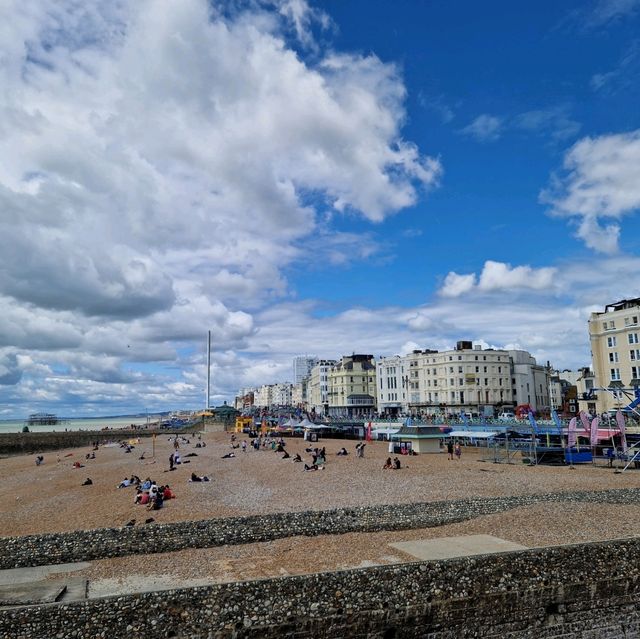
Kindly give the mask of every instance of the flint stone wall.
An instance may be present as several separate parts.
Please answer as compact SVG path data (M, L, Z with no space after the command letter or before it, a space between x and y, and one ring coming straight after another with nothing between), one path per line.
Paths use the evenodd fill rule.
M200 639L274 639L278 637L342 639L368 637L379 639L408 638L452 639L482 637L549 639L575 637L586 639L640 636L640 563L634 560L640 553L640 538L429 562L423 562L303 576L270 579L107 598L64 604L53 604L0 611L0 638L5 639L86 639L100 637L139 639L181 638Z
M295 536L310 536L434 527L543 502L566 502L569 508L572 502L614 503L626 504L636 503L640 497L640 489L559 493L497 498L481 498L462 500L375 506L223 518L126 528L109 528L83 531L1 538L0 569L93 560L131 555L171 552L187 548L202 548L261 542Z

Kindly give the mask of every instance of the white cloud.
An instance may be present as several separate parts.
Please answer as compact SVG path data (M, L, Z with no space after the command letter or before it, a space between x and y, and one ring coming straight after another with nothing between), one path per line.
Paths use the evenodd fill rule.
M512 267L508 264L492 261L486 261L479 279L478 289L482 291L489 291L519 289L544 290L551 287L557 270L550 267L536 269L529 266L522 266Z
M598 27L603 26L633 14L637 11L640 6L640 0L597 0L589 11L586 21L586 25L590 27Z
M3 9L13 18L0 24L0 79L4 89L0 97L0 242L0 295L5 311L0 319L0 349L5 347L0 372L2 384L15 385L9 403L31 398L72 404L106 401L111 388L115 403L138 405L153 400L180 403L198 395L183 372L165 367L172 360L197 368L187 355L211 328L217 350L244 348L256 335L255 313L265 304L291 294L284 270L313 250L313 258L338 263L369 258L381 248L372 236L338 232L320 220L346 212L376 223L416 202L418 193L436 185L442 170L439 160L425 155L402 135L406 91L398 68L375 57L321 49L313 30L330 26L328 17L305 0L278 0L211 7L207 0L73 1L38 0L28 3L9 0ZM294 50L290 37L314 54L307 60ZM231 366L236 382L246 360ZM231 383L220 370L220 384Z
M640 208L640 129L628 133L605 135L593 138L587 137L577 142L566 154L564 160L565 175L556 179L553 188L541 194L541 201L551 204L554 215L578 219L579 223L577 235L591 248L603 253L613 253L617 251L620 228L617 221ZM613 221L603 226L601 219Z
M503 122L501 118L487 114L481 114L474 119L470 124L463 128L460 132L482 142L497 140L501 135Z
M509 124L511 128L525 132L536 133L550 137L556 141L560 141L565 140L574 136L578 133L581 127L580 123L572 119L569 113L569 109L566 105L562 105L543 109L537 109L521 113L513 117Z
M464 128L460 132L482 142L488 142L497 140L507 132L516 132L547 137L554 141L562 141L575 136L582 126L571 117L568 105L558 105L546 108L536 109L509 116L495 116L487 114L480 115L470 124Z
M441 295L447 297L457 297L473 290L476 285L476 274L458 274L454 272L449 272L446 277L440 292Z
M551 288L557 271L552 267L547 267L536 269L526 265L514 267L508 264L489 260L485 262L484 266L479 276L474 273L461 275L451 271L447 276L439 292L442 297L458 297L475 291L484 292L501 291L518 289L543 290Z

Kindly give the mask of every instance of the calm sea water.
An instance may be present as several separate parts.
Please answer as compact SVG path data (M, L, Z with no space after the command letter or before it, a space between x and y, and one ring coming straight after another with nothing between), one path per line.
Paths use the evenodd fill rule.
M59 432L67 430L100 430L106 427L114 429L127 427L133 424L140 425L144 425L148 422L146 416L141 417L125 416L126 417L106 418L78 418L62 419L60 423L56 425L37 425L29 426L30 432ZM12 433L21 432L27 420L0 420L0 433ZM149 421L156 421L156 417L149 416Z

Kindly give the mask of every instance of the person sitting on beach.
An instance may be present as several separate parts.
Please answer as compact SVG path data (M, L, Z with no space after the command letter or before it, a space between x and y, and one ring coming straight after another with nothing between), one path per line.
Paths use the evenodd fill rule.
M36 466L40 466L44 461L44 457L42 455L38 455L35 460Z
M390 457L388 457L384 465L383 464L383 469L392 469L392 461Z
M285 450L283 450L284 454L283 453L282 459L287 459L291 457L289 453Z
M181 461L181 457L179 452L176 452L174 455L174 465L176 465L176 466L182 463Z
M310 465L305 464L303 470L304 471L316 471L319 469L317 464L313 463Z
M124 479L117 487L120 488L128 487L130 485L130 481L126 476Z
M171 499L175 499L176 497L175 495L168 485L166 485L165 484L163 493L164 499L165 500Z
M143 483L141 487L143 491L145 490L149 490L150 487L152 482L151 481L151 480L148 476Z
M136 495L135 503L142 505L146 505L150 502L150 497L149 492L145 491L141 491L139 495Z
M292 461L295 463L298 462L302 462L302 458L301 458L300 454L296 453Z
M235 458L235 454L233 452L229 452L222 456L222 459Z
M285 450L282 444L279 443L276 448L275 451L276 452L281 453L279 452L284 452Z
M345 447L342 447L337 453L338 456L346 456L349 454Z
M79 461L75 461L77 462L74 462L73 467L77 469L85 467Z
M208 477L206 476L199 476L192 472L190 482L206 482L210 481Z
M398 457L395 457L393 461L393 469L401 469L401 463Z
M92 480L89 478L88 478L83 482L82 486L91 485L93 484Z
M147 507L150 510L159 510L163 508L164 504L164 499L162 491L157 491L152 501L150 501Z

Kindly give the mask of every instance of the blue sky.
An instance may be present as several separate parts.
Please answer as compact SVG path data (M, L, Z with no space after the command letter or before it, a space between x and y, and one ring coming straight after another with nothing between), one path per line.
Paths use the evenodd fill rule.
M28 10L17 0L5 6L13 30L0 34L1 59L0 138L0 297L5 311L0 320L0 417L19 417L38 409L83 416L203 406L206 332L213 331L213 400L231 400L239 388L290 379L292 357L304 353L333 358L357 350L383 356L417 348L449 348L460 338L491 346L522 348L560 368L589 365L588 314L617 298L638 296L640 180L640 0L595 0L563 3L257 0L236 3L199 0L35 1Z

